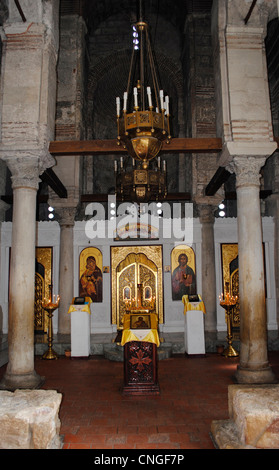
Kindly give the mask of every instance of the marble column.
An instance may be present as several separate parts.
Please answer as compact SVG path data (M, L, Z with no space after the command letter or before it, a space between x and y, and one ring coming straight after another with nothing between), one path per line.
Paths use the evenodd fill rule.
M212 332L216 332L216 327L217 319L216 312L216 287L215 264L214 228L214 212L217 208L215 206L205 205L199 205L199 211L200 221L202 225L202 297L204 301L206 309L205 322L205 331Z
M58 334L70 334L70 315L67 313L74 294L74 270L73 247L73 230L76 207L61 207L55 211L59 214L60 234L60 249L59 272L59 289L60 301L58 317Z
M43 380L34 370L34 294L35 272L35 243L36 221L36 200L39 178L39 169L38 160L31 158L14 158L6 161L12 173L13 201L13 217L9 288L9 318L8 341L9 358L6 372L0 384L0 388L14 391L18 388L38 388Z
M274 383L274 375L269 365L267 345L267 322L265 300L263 245L261 217L259 192L260 188L260 170L265 162L265 157L252 157L254 156L234 156L233 165L236 177L238 227L239 278L240 326L240 361L236 373L236 378L239 383Z
M279 194L275 187L274 192L271 196L266 199L266 205L269 215L273 217L275 229L274 232L274 260L275 274L276 296L277 318L277 322L279 326Z

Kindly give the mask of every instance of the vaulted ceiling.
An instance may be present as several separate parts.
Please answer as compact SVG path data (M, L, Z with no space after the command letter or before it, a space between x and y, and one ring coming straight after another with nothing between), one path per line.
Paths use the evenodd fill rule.
M77 13L84 16L87 22L90 31L94 31L98 24L106 20L109 16L117 14L121 12L127 15L127 18L134 21L138 14L139 4L138 0L77 0L60 0L61 10L61 14ZM143 12L147 15L158 15L159 14L172 23L175 27L179 27L183 29L184 25L185 16L190 13L195 12L207 12L211 10L213 0L143 0L142 4Z

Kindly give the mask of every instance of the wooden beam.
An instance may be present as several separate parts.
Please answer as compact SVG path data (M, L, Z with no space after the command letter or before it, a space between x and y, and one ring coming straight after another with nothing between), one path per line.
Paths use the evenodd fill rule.
M82 195L81 196L81 202L87 203L94 202L107 202L108 200L108 196L112 196L113 195L105 194L84 194ZM189 193L170 193L166 195L166 197L161 201L187 201L191 200L191 194ZM117 198L118 201L121 201L121 198Z
M219 167L210 181L205 190L205 194L208 196L213 196L218 190L228 179L231 174L228 170L225 169L225 167Z
M122 147L122 145L117 145L117 139L108 139L106 140L95 140L73 141L54 141L50 142L49 150L51 154L56 156L63 155L109 154L126 154L127 150ZM161 153L202 153L219 152L222 148L222 140L218 138L173 138L169 144L163 142Z
M47 168L42 175L40 175L41 180L48 184L53 190L60 198L67 198L67 190L61 181L52 169L53 168Z

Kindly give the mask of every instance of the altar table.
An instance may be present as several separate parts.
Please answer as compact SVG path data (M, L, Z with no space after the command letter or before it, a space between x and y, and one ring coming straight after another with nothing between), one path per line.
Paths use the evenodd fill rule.
M204 323L204 314L206 314L205 306L200 295L198 296L200 301L196 302L189 301L189 295L185 295L181 298L184 305L184 338L185 350L186 354L193 355L204 355L205 353Z
M91 313L90 309L91 299L89 301L86 297L86 304L71 304L68 311L71 315L71 357L88 357L90 354L90 322L91 324L90 315Z
M156 314L150 314L151 325L151 329L130 329L131 314L125 314L123 320L123 328L121 344L124 346L124 380L123 395L142 395L159 394L157 355L157 347L160 344L158 332L158 322Z

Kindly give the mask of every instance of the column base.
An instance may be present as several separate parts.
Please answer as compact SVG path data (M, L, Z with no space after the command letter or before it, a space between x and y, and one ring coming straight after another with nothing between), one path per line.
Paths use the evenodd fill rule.
M43 384L46 378L40 376L35 372L28 374L12 374L6 373L0 382L0 390L14 391L17 389L36 389L40 388Z
M278 383L278 381L275 376L275 375L270 367L254 370L252 369L242 368L239 365L235 374L235 378L237 383L244 384L267 384Z

